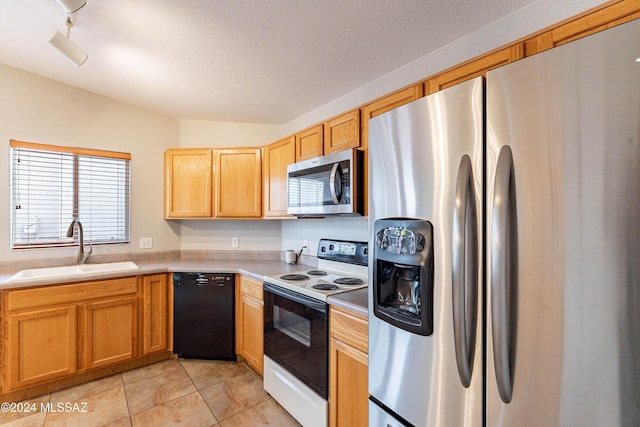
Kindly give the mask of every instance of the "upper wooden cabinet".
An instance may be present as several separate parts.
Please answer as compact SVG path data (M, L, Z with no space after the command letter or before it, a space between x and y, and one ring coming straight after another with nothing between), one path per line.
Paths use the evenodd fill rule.
M165 218L210 218L212 214L212 149L170 149L165 152Z
M265 217L279 217L287 215L287 166L295 162L296 156L296 137L292 136L264 147L263 170L263 211Z
M368 124L370 119L398 107L420 98L423 96L423 84L419 83L396 92L374 101L361 108L362 118L362 123L361 146L364 150L368 148Z
M324 123L324 155L339 151L351 148L356 148L360 147L360 110L358 109L346 113L329 120Z
M525 41L525 55L529 56L569 42L580 38L632 20L640 17L640 3L636 0L624 0L616 3L560 25L552 29L535 36Z
M226 149L214 149L215 165L215 181L214 212L216 217L232 218L237 217L260 217L262 213L262 163L261 148L230 148Z
M524 43L519 43L462 64L461 65L430 78L425 83L425 94L430 94L465 81L469 80L478 76L486 76L486 72L490 70L520 59L524 57Z
M323 130L323 125L320 124L304 130L295 135L295 161L300 161L324 155L323 154L323 141L324 137Z
M165 219L214 218L260 217L262 213L262 148L246 148L202 149L170 149L165 152Z

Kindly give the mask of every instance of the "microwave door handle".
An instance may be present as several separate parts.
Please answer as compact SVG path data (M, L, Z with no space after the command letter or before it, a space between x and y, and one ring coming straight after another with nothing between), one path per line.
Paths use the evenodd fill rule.
M331 171L329 183L330 185L330 191L332 199L335 204L340 204L340 201L337 194L335 182L336 174L338 173L339 163L340 162L336 162L333 166Z

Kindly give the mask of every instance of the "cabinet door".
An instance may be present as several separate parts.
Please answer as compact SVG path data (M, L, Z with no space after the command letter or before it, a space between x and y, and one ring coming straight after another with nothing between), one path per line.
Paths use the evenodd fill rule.
M425 83L425 93L430 94L446 88L482 75L486 77L486 72L490 70L520 59L524 57L524 43L519 43L470 61L428 79Z
M210 218L212 214L212 151L208 149L174 149L165 151L165 218Z
M264 322L263 315L263 302L260 301L250 296L242 294L242 310L243 338L242 355L251 366L259 373L263 374L263 354L264 350L263 343L263 326Z
M76 358L77 334L77 313L75 305L56 308L35 310L7 316L8 323L6 346L4 350L5 360L5 378L4 393L22 387L67 376L76 372L77 366Z
M264 321L263 317L264 313L263 306L263 290L261 282L246 276L240 276L236 289L236 350L255 370L261 374L263 373L263 329Z
M324 155L323 154L323 141L324 137L323 130L323 125L319 124L300 132L295 135L295 155L296 161L304 160Z
M168 346L168 282L166 274L157 274L143 277L143 355L155 352L167 350Z
M90 369L108 365L136 358L138 351L138 296L133 296L85 304L85 339L84 344L85 368Z
M368 426L368 363L366 354L332 337L330 344L330 423L331 427L343 426L364 427Z
M232 148L228 149L214 149L216 166L215 179L215 217L260 217L262 213L262 203L261 148Z
M327 154L351 148L356 148L360 146L360 110L359 109L343 114L324 123L324 154Z
M329 392L330 410L330 426L368 426L368 358L367 354L368 340L368 324L365 318L348 313L332 306L330 310L330 333L329 354L330 388Z
M263 187L264 195L263 208L265 217L275 217L287 215L287 166L295 162L295 136L290 137L269 145L264 148L263 170Z
M640 18L640 4L636 1L620 1L565 23L525 41L525 55L529 56L543 51L572 41L635 19Z

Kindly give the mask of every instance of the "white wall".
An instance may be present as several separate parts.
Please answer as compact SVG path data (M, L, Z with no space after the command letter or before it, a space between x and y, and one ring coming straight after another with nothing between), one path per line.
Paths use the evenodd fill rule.
M131 234L132 244L99 246L94 248L94 254L138 252L139 237L153 237L154 250L173 250L179 248L179 236L163 218L163 151L178 144L179 127L178 120L145 110L4 65L0 64L0 142L4 147L0 152L0 162L5 173L0 174L0 199L7 208L0 210L0 260L7 261L21 259L66 257L77 254L77 248L36 249L11 252L9 237L10 210L9 205L9 139L57 145L83 147L128 152L132 154L131 211Z
M180 236L180 249L191 250L239 250L280 251L282 246L281 237L281 220L276 220L182 220L174 222ZM281 127L276 125L222 122L213 122L197 120L180 120L180 147L219 147L262 146L277 140ZM239 248L232 248L231 243L232 237L239 237Z

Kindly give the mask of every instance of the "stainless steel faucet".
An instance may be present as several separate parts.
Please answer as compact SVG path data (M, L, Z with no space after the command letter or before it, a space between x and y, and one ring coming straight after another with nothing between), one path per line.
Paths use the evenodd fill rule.
M82 225L80 221L76 219L73 219L67 231L67 237L72 237L74 232L74 227L77 223L78 229L79 244L78 261L78 265L84 264L92 253L92 247L89 243L89 250L85 253L84 246L83 233L83 229Z

